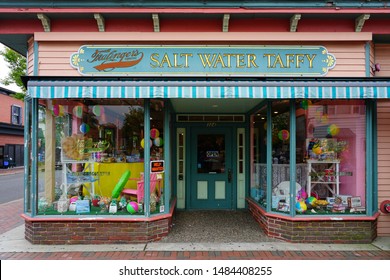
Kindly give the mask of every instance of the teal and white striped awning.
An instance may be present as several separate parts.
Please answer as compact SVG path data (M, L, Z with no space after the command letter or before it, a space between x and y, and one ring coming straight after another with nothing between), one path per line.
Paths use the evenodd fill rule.
M390 98L390 81L366 81L257 81L125 81L95 81L91 80L85 81L74 81L76 80L62 81L30 80L28 83L28 95L34 98L150 98L262 98L276 98L274 99L295 98L334 99L355 99L378 98Z

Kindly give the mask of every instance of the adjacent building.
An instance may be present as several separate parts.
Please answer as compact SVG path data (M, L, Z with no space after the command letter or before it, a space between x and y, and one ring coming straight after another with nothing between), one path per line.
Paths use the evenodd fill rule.
M6 88L0 87L0 111L2 112L0 116L0 168L10 168L24 165L24 123L23 118L24 106L24 102L11 96L16 93Z

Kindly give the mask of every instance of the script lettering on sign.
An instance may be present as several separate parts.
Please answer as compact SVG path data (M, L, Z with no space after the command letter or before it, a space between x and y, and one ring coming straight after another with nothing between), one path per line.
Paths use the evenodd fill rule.
M330 69L334 69L337 59L322 46L235 46L221 46L217 47L203 46L86 46L81 47L77 53L71 55L71 66L77 69L83 75L126 75L161 76L177 76L181 75L202 76L321 76L326 75Z

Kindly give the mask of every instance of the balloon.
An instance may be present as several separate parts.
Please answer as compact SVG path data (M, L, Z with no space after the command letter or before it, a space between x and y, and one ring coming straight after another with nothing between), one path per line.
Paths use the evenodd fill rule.
M83 122L80 126L80 132L82 132L84 134L89 132L90 128L90 126L88 124L84 123Z
M57 105L53 105L53 111L52 111L54 116L59 117L64 116L65 113L64 106L60 105L55 104Z
M59 105L53 105L53 114L54 116L58 116L59 114Z
M322 152L322 150L320 146L314 146L312 150L316 155L320 155Z
M64 106L60 105L59 106L60 109L59 116L64 116L65 115L65 111Z
M54 105L53 107L53 111L52 112L54 116L58 116L59 114L59 109L58 105Z
M75 106L73 109L73 116L74 114L77 118L81 118L82 116L83 110L82 106Z
M158 138L160 134L159 130L155 128L154 128L150 130L150 137L153 139Z
M309 100L303 100L301 103L301 107L305 110L309 109L307 108L313 103Z
M163 139L159 137L158 137L153 140L153 144L158 147L161 147L163 144Z
M140 144L143 149L144 147L144 139L142 139ZM150 142L150 147L152 147L153 143L151 139Z
M279 130L278 137L279 139L283 141L285 141L289 139L289 131L287 130L281 130L280 132Z
M328 130L327 128L328 132L331 136L335 136L339 134L340 130L340 128L335 124L331 124L328 128Z
M103 107L99 105L95 105L94 107L93 105L92 112L93 112L95 116L101 116L104 112L104 107Z

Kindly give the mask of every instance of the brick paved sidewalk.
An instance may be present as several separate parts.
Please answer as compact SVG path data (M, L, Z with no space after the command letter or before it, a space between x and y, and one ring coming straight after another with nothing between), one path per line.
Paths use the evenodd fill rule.
M16 227L24 224L24 220L22 219L20 215L22 214L23 210L23 199L18 200L2 204L0 204L0 234L4 233Z
M12 253L13 252L0 253L0 260L390 260L390 251L299 251L187 251L183 252L173 251L148 251L128 252L124 251L118 252L111 252L35 252Z

